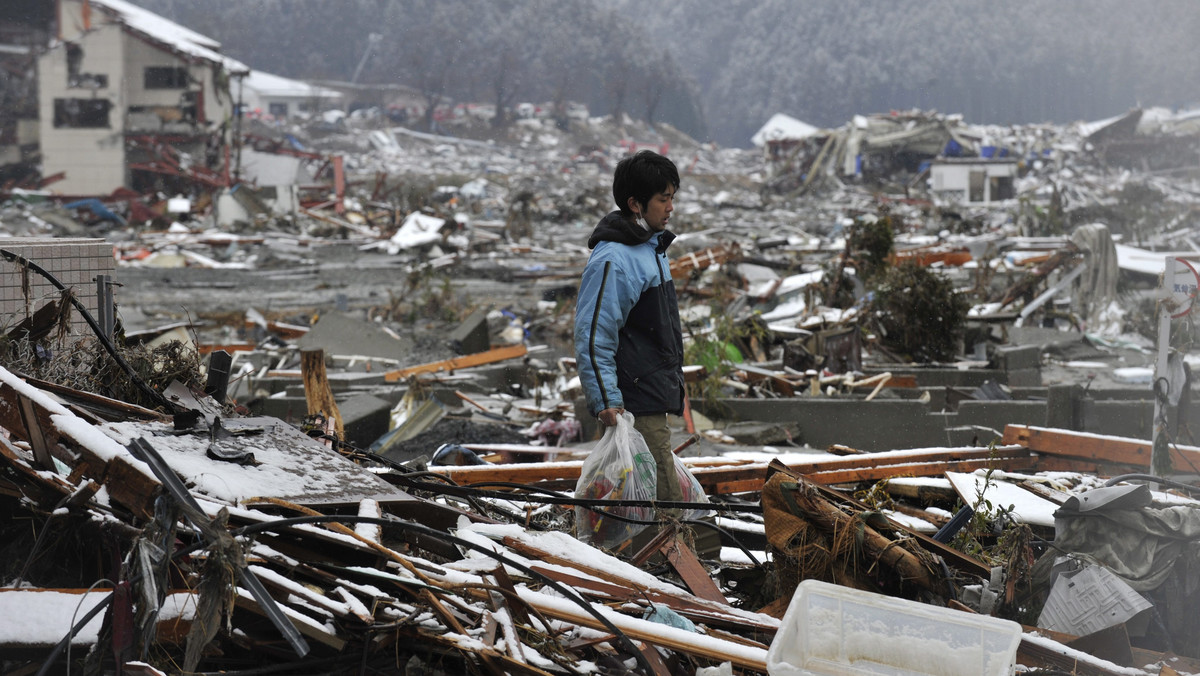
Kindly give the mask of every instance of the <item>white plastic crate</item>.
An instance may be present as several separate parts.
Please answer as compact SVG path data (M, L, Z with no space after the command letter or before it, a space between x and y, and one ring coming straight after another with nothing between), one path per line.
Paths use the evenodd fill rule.
M1022 630L1018 623L868 592L814 580L805 580L799 585L768 652L768 673L774 676L851 676L874 675L901 676L1006 676L1014 673L1016 653Z

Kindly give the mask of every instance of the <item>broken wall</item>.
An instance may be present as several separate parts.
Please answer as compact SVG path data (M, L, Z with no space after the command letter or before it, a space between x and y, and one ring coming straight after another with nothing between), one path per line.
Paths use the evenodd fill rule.
M65 178L54 186L56 190L66 195L91 195L108 194L125 183L122 97L118 86L126 77L122 53L122 29L115 25L107 25L89 33L80 43L83 55L79 70L105 76L106 86L97 86L100 80L96 78L88 80L88 86L72 83L70 52L66 45L48 51L38 59L39 103L39 135L43 160L42 175L47 177L65 171Z
M169 51L133 36L128 36L125 41L124 57L128 76L123 84L129 105L128 127L130 132L170 132L193 133L204 130L210 122L225 120L232 111L229 95L215 90L211 66L203 63L188 63Z

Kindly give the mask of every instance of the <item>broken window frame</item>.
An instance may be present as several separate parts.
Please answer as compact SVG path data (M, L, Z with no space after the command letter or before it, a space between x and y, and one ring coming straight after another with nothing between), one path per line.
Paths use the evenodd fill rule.
M53 127L58 128L97 129L111 128L110 116L112 108L112 102L104 98L54 98L54 108Z
M77 44L68 42L66 45L67 65L68 74L67 79L67 87L71 89L104 89L108 87L108 74L85 73L80 71L83 59L83 49Z

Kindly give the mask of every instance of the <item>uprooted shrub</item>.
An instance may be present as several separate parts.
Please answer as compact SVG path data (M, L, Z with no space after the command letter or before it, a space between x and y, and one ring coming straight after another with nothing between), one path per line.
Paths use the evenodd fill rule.
M871 305L873 323L884 346L908 356L914 361L923 363L948 361L957 354L964 329L969 303L964 297L956 292L951 281L913 263L905 263L888 269L878 280Z
M22 375L152 409L158 408L160 401L137 385L97 339L41 341L20 340L0 340L0 348L6 368ZM193 387L202 387L204 380L200 357L194 347L178 341L169 341L151 349L141 345L125 345L117 338L115 351L145 385L158 392L163 392L174 380Z

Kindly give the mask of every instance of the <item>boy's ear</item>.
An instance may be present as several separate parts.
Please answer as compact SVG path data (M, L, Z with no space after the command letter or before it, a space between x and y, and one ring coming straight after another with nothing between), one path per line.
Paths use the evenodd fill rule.
M630 211L636 214L640 214L640 206L635 198L631 196L627 200L627 206Z

